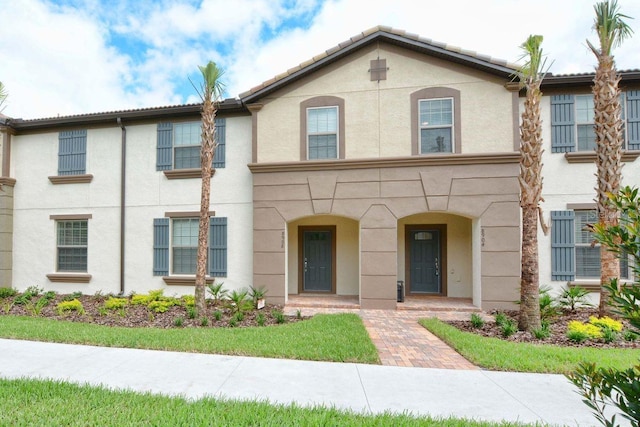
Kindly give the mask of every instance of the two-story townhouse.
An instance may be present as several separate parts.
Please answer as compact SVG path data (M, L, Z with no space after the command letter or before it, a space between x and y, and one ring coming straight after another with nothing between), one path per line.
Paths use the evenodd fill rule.
M179 106L30 120L9 120L4 127L2 195L3 213L3 246L9 254L11 270L3 276L4 284L21 289L34 285L61 292L116 293L145 292L152 289L165 288L168 294L193 293L200 198L200 105ZM243 287L252 280L251 222L252 210L251 175L246 166L251 160L250 118L237 99L229 99L221 103L217 120L218 151L214 162L215 176L211 188L212 197L208 273L231 287Z
M397 281L402 281L407 296L461 297L484 309L511 307L519 297L520 258L519 155L519 124L523 95L513 77L514 65L386 27L375 27L220 105L218 126L220 145L212 188L212 222L209 257L209 273L229 287L265 286L269 302L284 303L293 294L356 296L362 308L394 308L397 304ZM198 144L199 104L33 120L7 120L0 124L3 166L0 181L1 284L23 289L33 284L60 291L143 292L160 287L179 294L192 292L199 195ZM553 228L549 237L539 233L541 283L559 288L567 283L596 284L597 249L590 246L582 224L592 220L595 174L589 93L593 74L566 76L547 75L543 83L544 215ZM622 72L625 129L625 183L637 185L640 126L640 72Z
M520 251L518 164L519 86L511 84L514 68L509 64L455 49L389 28L377 26L240 96L253 116L253 151L254 233L254 282L268 286L270 298L283 303L290 294L317 293L358 296L362 308L396 308L397 280L403 281L409 296L433 295L471 298L476 305L488 308L510 304L518 298Z

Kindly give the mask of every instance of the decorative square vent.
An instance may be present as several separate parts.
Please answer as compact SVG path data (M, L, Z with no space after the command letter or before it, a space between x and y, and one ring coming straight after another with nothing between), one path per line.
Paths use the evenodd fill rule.
M386 59L382 59L378 58L370 61L370 69L368 70L370 73L370 80L374 81L387 80L387 70L389 69L386 64Z

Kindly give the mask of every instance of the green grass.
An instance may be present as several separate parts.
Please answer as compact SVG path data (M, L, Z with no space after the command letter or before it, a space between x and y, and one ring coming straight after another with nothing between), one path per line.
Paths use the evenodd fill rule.
M478 422L457 418L437 419L426 417L415 417L405 414L364 415L340 410L317 407L305 408L294 405L270 405L265 402L228 401L209 398L194 401L180 398L130 392L113 391L98 387L82 386L47 380L0 380L0 425L23 426L149 426L299 426L442 426L450 427L509 426L521 426L525 424Z
M640 357L640 349L603 349L583 347L579 348L509 342L495 338L489 338L463 331L436 319L420 319L420 324L451 346L463 356L476 365L490 370L566 374L573 371L582 362L592 362L604 367L614 367L618 369L624 369L638 364Z
M343 362L379 363L378 354L360 318L354 314L336 314L332 315L317 315L305 321L275 326L244 328L191 328L169 329L110 327L77 322L70 322L33 317L11 316L0 316L0 337L5 338L104 346L234 355Z

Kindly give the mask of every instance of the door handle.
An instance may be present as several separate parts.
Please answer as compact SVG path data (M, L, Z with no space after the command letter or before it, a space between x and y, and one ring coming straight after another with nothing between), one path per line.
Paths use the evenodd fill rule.
M438 276L439 276L439 266L438 259L436 256L435 261L435 275Z
M305 256L304 261L304 270L305 274L307 272L308 262L307 258Z

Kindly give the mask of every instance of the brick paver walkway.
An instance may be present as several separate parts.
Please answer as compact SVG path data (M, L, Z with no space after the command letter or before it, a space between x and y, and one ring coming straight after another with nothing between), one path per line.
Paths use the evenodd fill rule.
M302 315L308 316L320 313L336 313L349 312L359 314L373 342L378 350L382 365L395 366L458 369L479 369L442 341L419 324L418 320L422 318L437 317L443 320L468 320L471 313L465 312L403 310L366 310L358 309L295 307L285 307L286 314L295 314L299 308Z

